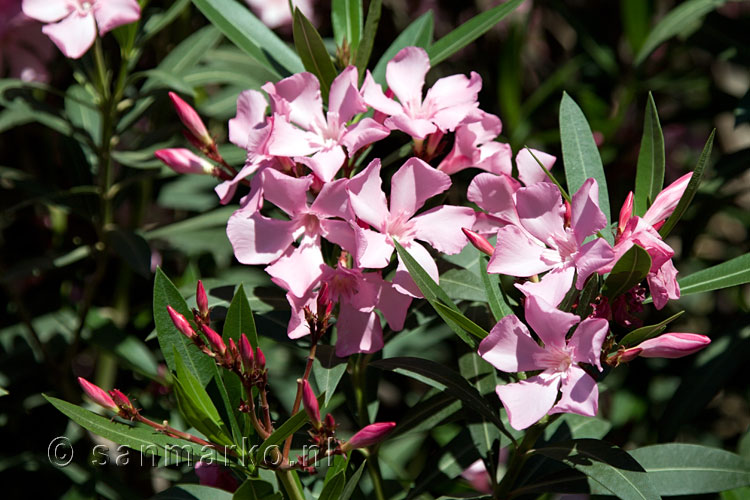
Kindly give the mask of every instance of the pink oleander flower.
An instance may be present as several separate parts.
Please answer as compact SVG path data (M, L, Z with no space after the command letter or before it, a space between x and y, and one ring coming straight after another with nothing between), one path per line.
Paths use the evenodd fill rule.
M373 423L363 428L359 431L348 441L343 444L341 448L345 453L353 449L364 448L378 443L383 440L388 433L396 426L396 422L385 422L381 423Z
M137 21L140 17L140 7L137 0L23 0L23 11L29 17L46 23L42 30L68 58L79 59L91 46L94 42L97 34L97 25L100 36L120 26Z
M495 252L488 265L488 272L521 277L529 277L549 271L539 283L529 282L517 287L528 296L534 293L555 306L561 302L576 276L575 285L580 291L589 276L611 262L614 256L613 248L602 238L595 238L587 243L583 243L587 238L606 226L606 219L598 205L598 187L595 179L588 179L573 196L569 227L566 222L566 207L563 203L558 188L552 183L539 183L519 189L516 194L516 209L519 223L504 226L498 230Z
M424 49L417 47L405 47L387 64L386 78L389 88L399 101L387 97L368 71L362 89L362 93L365 103L377 111L388 115L383 124L392 130L400 130L419 140L437 131L446 132L455 130L471 112L478 107L477 96L481 88L481 77L473 71L469 79L464 75L454 75L439 79L428 91L423 100L422 93L426 75L430 68L429 57Z
M200 461L195 464L195 472L199 480L199 484L221 489L232 493L236 491L239 485L236 479L232 474L230 469L226 468L214 463L205 463Z
M582 321L576 315L558 310L537 296L531 295L525 299L525 319L545 345L541 347L531 336L527 327L514 315L503 318L480 344L478 351L481 357L500 370L509 373L527 371L544 370L540 373L520 382L497 386L496 391L508 414L510 425L517 430L526 429L547 414L561 413L574 413L587 416L595 416L598 408L598 390L596 382L579 364L586 363L602 370L600 359L602 346L609 328L608 322L600 318L588 318ZM567 331L579 324L570 339L566 339Z
M290 4L288 0L245 0L245 2L256 14L265 25L273 29L292 24L293 17L289 7ZM307 18L313 20L314 12L312 0L295 0L294 6L300 9Z
M449 175L468 168L478 168L496 174L505 173L510 174L512 169L511 160L511 149L509 144L500 143L493 140L502 132L502 125L500 119L496 116L475 108L455 130L455 139L453 148L441 162L437 168Z
M475 219L475 212L467 207L444 205L429 210L419 215L415 215L428 199L447 190L452 183L448 175L433 168L418 158L409 158L391 178L390 204L381 188L380 161L376 159L364 170L350 180L347 186L351 206L358 219L373 228L368 230L357 225L355 261L359 267L382 268L387 266L395 248L393 241L397 240L420 264L437 283L438 273L436 265L429 253L417 240L425 241L441 253L455 254L461 251L468 241L462 231L462 227L471 227ZM420 292L400 259L393 282L402 293L407 293L415 297L422 297Z
M182 148L171 148L154 151L154 155L167 166L179 174L188 174L211 175L215 172L216 168L207 160L198 156L188 149Z
M642 342L636 346L625 350L621 353L624 358L628 360L633 358L631 351L637 356L648 358L663 358L674 359L690 355L706 347L711 341L709 337L703 335L690 333L666 333Z
M7 72L10 77L27 81L49 82L49 73L46 66L52 57L54 49L48 38L41 33L37 22L23 13L21 9L22 0L0 0L0 76L5 76Z
M468 481L472 488L479 492L487 494L492 492L490 477L483 460L482 459L478 459L468 466L461 474L462 477Z
M674 254L674 250L662 240L658 230L674 211L688 184L692 174L687 173L671 184L657 195L653 203L642 217L633 214L633 194L629 194L620 212L618 230L614 248L614 259L608 266L604 266L599 272L609 272L617 261L636 243L648 252L652 260L652 264L647 279L654 305L658 309L662 309L670 299L675 300L680 297L680 292L676 277L677 271L671 260Z
M81 387L89 398L99 405L106 409L110 410L116 413L119 412L119 408L111 396L105 391L99 387L81 377L78 377L78 381Z
M275 156L304 158L303 162L324 182L331 181L347 158L351 158L358 150L389 135L390 131L370 118L364 118L351 125L347 125L354 116L368 110L357 88L357 67L349 66L333 80L330 89L327 111L324 116L319 81L313 74L305 72L296 74L275 84L268 83L262 87L269 94L275 114L273 130L268 141L268 153Z

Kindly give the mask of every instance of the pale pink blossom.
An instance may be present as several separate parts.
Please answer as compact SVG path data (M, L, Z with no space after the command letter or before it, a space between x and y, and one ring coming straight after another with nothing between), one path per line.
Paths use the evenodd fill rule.
M468 168L477 168L497 174L503 173L510 174L512 170L511 159L511 149L509 144L501 143L494 140L502 130L501 120L496 116L475 108L456 128L453 148L440 163L437 168L449 175Z
M519 430L529 427L547 414L562 413L574 413L587 416L595 416L598 408L598 390L596 382L579 364L584 363L602 371L600 360L602 345L608 333L609 325L604 318L588 318L582 321L577 315L558 310L539 297L532 295L525 300L525 320L545 345L541 347L531 336L528 328L515 315L507 316L497 323L488 336L480 343L478 353L497 369L508 373L542 370L539 374L518 382L497 386L496 391L508 414L510 425ZM578 325L570 339L566 338L568 331Z
M93 44L97 35L97 28L101 36L120 26L137 21L140 17L140 7L137 0L23 0L23 11L29 17L46 23L42 30L58 47L68 57L74 59L80 58Z
M422 139L436 131L447 132L455 130L471 112L478 107L477 96L481 86L481 77L472 71L470 79L463 75L454 75L440 79L431 87L423 98L422 93L426 75L430 68L429 57L424 49L417 47L404 47L386 66L386 82L398 101L385 96L381 87L368 71L362 89L362 94L366 103L377 111L389 116L383 123L392 130L400 130L417 139Z
M516 194L516 210L519 224L510 224L498 229L495 252L488 265L488 272L521 277L529 277L549 271L539 283L529 282L519 286L523 293L539 295L551 304L558 305L569 289L576 274L575 287L581 289L589 276L611 262L614 255L612 248L602 237L585 242L587 238L606 226L606 219L598 205L598 187L595 179L588 179L573 196L569 226L566 222L566 209L558 189L554 184L543 182L519 189Z
M8 72L10 77L28 81L49 82L49 72L46 67L53 55L54 48L47 37L40 31L38 23L23 13L21 9L22 0L1 0L0 5L0 76L4 76Z
M476 213L468 207L442 205L415 216L428 199L447 190L452 182L448 175L433 168L418 158L409 158L391 178L390 204L381 188L380 162L376 159L364 170L350 180L347 186L351 206L358 219L372 228L357 227L355 261L359 267L382 268L387 266L395 249L394 240L399 242L437 283L438 279L437 268L428 251L417 240L425 241L438 251L447 254L457 254L469 242L462 231L462 227L472 227ZM421 294L400 259L393 282L403 292L419 298Z

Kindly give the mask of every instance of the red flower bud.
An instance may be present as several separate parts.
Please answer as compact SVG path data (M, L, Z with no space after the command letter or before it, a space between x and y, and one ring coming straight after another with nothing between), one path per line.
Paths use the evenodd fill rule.
M467 228L462 228L463 232L471 244L481 252L482 252L489 256L492 256L494 252L494 248L488 240L479 234Z
M253 350L246 336L243 332L240 337L240 343L239 347L240 353L244 367L245 372L248 373L253 370L254 362Z
M352 449L363 448L377 443L383 440L386 435L396 426L396 422L387 422L385 423L376 423L368 425L355 434L350 440L342 445L342 451L346 452Z
M213 347L214 351L223 356L226 352L226 346L221 336L207 325L202 325L202 330L211 346Z
M191 339L197 334L195 332L186 318L169 305L168 304L167 310L176 328L187 337Z
M326 428L332 431L335 431L336 427L336 423L334 418L332 414L328 413L330 414L327 414L324 420Z
M633 213L634 195L632 191L628 195L619 213L618 232L620 234L622 234L628 222L632 217Z
M121 408L128 409L132 409L134 408L131 402L127 396L118 389L112 389L109 393L112 398L117 406Z
M88 397L101 406L115 412L119 412L119 409L116 403L108 393L99 387L89 382L82 377L78 377L78 382Z
M202 283L203 282L199 280L197 284L196 295L196 302L200 315L207 319L209 313L208 300L206 292Z
M172 102L180 120L185 126L193 137L203 146L207 147L213 145L214 142L197 112L188 104L173 92L169 92L169 96Z
M154 155L166 165L179 174L187 174L212 175L216 169L210 162L198 156L188 149L182 148L169 148L155 151Z
M313 391L312 390L308 380L302 380L302 397L305 410L311 423L315 429L320 428L321 422L318 402Z
M266 364L266 360L264 355L260 347L257 347L256 352L256 356L257 364L260 369L264 369Z

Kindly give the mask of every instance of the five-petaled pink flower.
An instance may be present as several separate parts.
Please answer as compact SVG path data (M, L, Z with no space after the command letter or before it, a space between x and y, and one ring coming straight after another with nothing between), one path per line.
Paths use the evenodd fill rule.
M600 359L603 344L609 328L607 320L599 318L588 318L579 323L580 318L576 315L558 310L533 294L525 299L525 319L545 345L541 347L531 336L527 327L514 315L504 317L480 344L478 352L487 361L501 371L510 372L544 370L539 374L515 383L497 386L496 391L506 410L512 427L519 430L527 428L547 414L560 413L575 413L587 416L595 416L598 408L598 390L596 382L579 364L586 363L602 370ZM565 339L568 332L575 324L579 324L570 339Z
M139 19L141 12L137 0L23 0L23 10L26 15L47 24L42 29L66 56L73 59L80 58L91 46L95 40L98 26L99 35L103 35L119 26L131 23Z

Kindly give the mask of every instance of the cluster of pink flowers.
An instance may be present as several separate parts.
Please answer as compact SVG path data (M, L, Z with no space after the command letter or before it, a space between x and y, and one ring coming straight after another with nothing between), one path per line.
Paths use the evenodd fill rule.
M527 428L547 414L563 412L596 415L598 392L595 376L605 361L613 365L641 356L681 357L703 347L709 340L697 334L669 333L615 353L603 348L610 336L610 320L621 322L645 300L645 290L637 286L609 304L599 296L590 318L557 309L572 289L581 290L592 277L610 272L617 261L636 243L653 258L647 281L656 307L661 309L669 299L680 298L671 250L657 231L675 208L686 187L689 174L666 188L642 217L632 213L632 193L625 202L613 246L602 235L611 229L600 207L597 181L588 178L569 201L547 175L557 159L540 151L525 149L515 155L515 178L511 147L495 141L503 126L498 118L478 108L481 79L477 74L442 77L422 96L430 61L424 49L407 46L387 64L385 92L368 71L360 89L356 67L348 67L332 82L326 109L316 76L304 72L262 87L266 94L250 89L239 96L236 117L229 121L229 140L248 151L244 168L217 175L225 180L215 189L223 204L230 202L241 184L250 188L228 223L227 233L240 263L265 266L272 280L286 291L292 312L287 334L294 339L310 334L311 317L329 317L334 304L337 330L336 352L339 356L376 351L384 347L380 313L393 331L401 330L411 300L422 296L402 261L392 259L397 240L437 283L439 272L427 246L443 254L460 253L468 240L491 257L487 271L521 278L516 286L524 295L525 320L536 336L514 315L503 318L480 344L478 353L502 372L533 372L497 389L514 429ZM371 146L395 131L412 137L414 154L391 175L389 194L384 193L380 160L375 158L353 176ZM466 197L482 210L433 202L451 186L451 174L469 168L485 170L472 179ZM211 159L215 146L198 116L183 101L175 102L192 142ZM169 151L159 156L176 171L212 173L208 161L168 161L181 155ZM497 236L495 248L487 239Z

